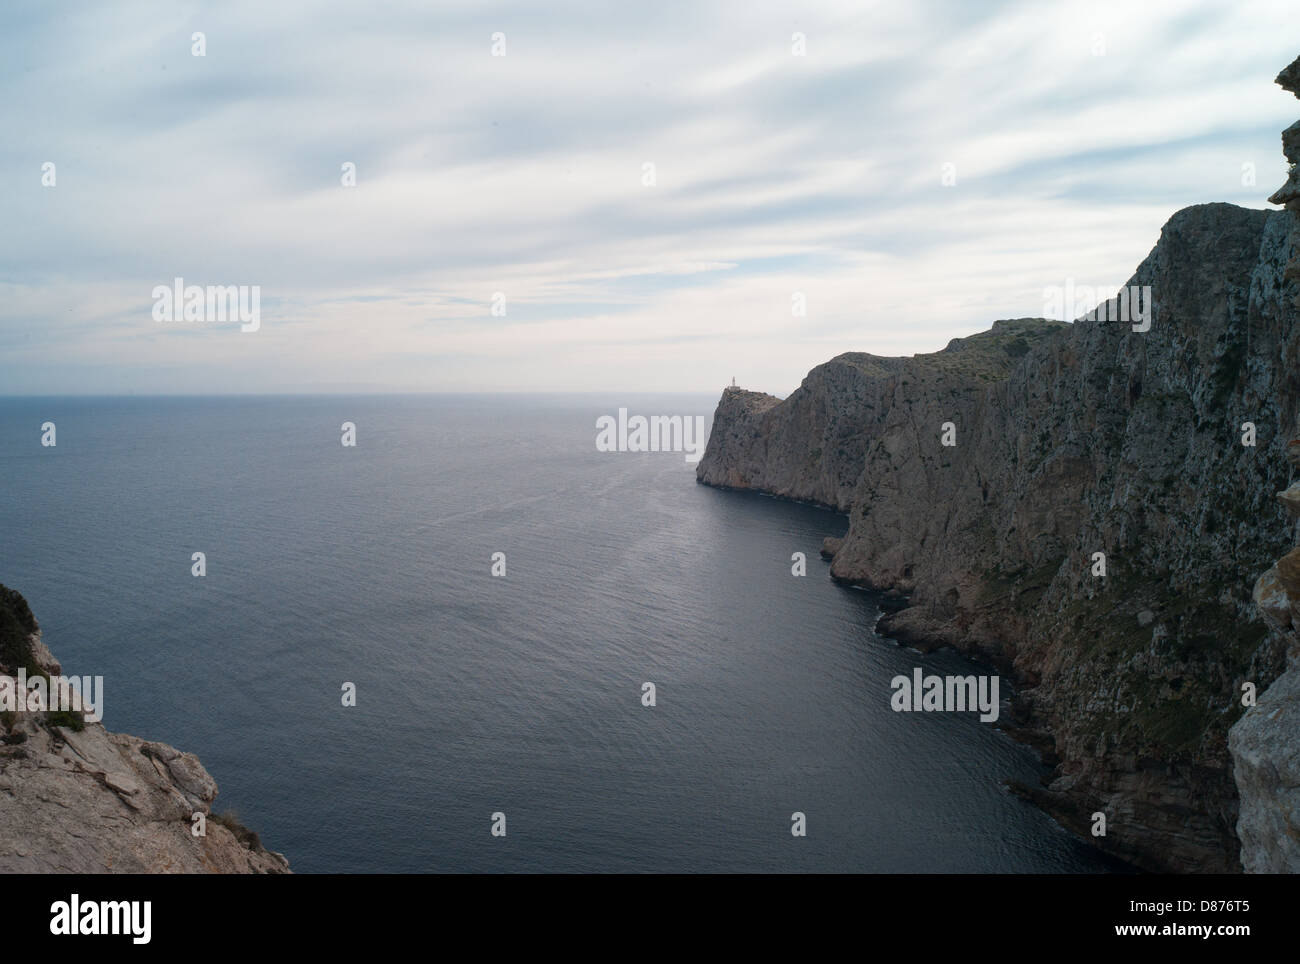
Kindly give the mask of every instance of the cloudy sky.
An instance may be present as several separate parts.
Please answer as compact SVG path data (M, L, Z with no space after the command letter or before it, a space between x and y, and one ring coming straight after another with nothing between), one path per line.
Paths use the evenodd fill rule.
M495 4L472 0L413 3L236 2L78 3L7 0L0 12L0 394L402 391L714 391L727 382L787 395L813 366L846 349L893 355L935 350L1000 318L1043 314L1045 285L1121 286L1151 247L1168 215L1189 204L1224 200L1256 208L1286 179L1279 134L1300 115L1300 104L1271 81L1295 56L1292 0L1215 2L707 2ZM189 285L260 285L262 326L155 321L153 289L179 276ZM193 56L195 32L204 34L205 56ZM342 184L347 163L355 165L356 187Z

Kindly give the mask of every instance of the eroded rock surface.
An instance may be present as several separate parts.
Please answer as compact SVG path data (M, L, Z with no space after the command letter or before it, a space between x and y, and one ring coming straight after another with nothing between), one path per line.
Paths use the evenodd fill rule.
M289 873L286 858L263 847L255 834L229 818L213 816L211 809L218 787L196 756L163 744L107 731L101 724L33 710L0 714L0 872L73 873ZM21 666L29 673L59 674L63 671L42 641L36 622L21 595L0 585L0 673L13 677ZM207 835L197 838L191 831L195 812L205 815Z

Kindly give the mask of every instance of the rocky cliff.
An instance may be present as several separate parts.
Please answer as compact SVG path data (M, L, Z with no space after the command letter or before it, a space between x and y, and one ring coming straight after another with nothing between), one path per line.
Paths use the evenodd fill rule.
M1287 446L1300 402L1300 342L1296 336L1296 215L1208 203L1175 213L1125 289L1151 289L1150 330L1122 321L1085 317L1069 325L1038 320L1005 321L936 353L898 360L848 353L818 367L787 400L731 389L724 392L697 480L823 503L849 513L848 534L826 546L835 579L888 592L898 600L880 630L918 647L946 645L983 654L1020 682L1016 707L1022 734L1041 746L1056 769L1048 785L1021 790L1085 836L1091 813L1107 813L1108 835L1093 842L1150 870L1239 870L1238 801L1227 734L1242 713L1243 683L1264 691L1286 667L1286 642L1261 618L1251 596L1256 577L1280 552L1286 515L1274 494L1288 486ZM1296 786L1294 751L1290 771L1279 770L1275 784Z
M1252 596L1274 643L1287 653L1287 669L1231 729L1229 740L1240 799L1240 812L1237 830L1242 846L1242 864L1248 872L1300 872L1300 546L1295 547L1259 577ZM1283 150L1291 166L1287 183L1269 199L1294 213L1300 208L1300 121L1283 132ZM1281 533L1291 546L1300 540L1300 480L1276 494L1290 522ZM1277 82L1300 98L1300 58L1278 75ZM1292 474L1300 469L1300 419L1285 450ZM1283 273L1292 282L1300 277L1300 258L1293 242L1292 256Z
M233 819L210 812L218 787L197 758L165 744L109 732L77 712L24 710L0 712L0 872L116 873L289 873L286 858L263 847L256 836ZM0 585L0 675L13 678L22 668L30 679L38 674L58 676L63 670L42 641L39 628L21 595ZM193 835L195 813L203 814L204 836Z

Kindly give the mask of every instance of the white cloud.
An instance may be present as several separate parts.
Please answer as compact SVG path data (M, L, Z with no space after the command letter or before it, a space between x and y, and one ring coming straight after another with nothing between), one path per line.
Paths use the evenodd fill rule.
M355 6L240 3L209 7L144 3L91 9L82 20L0 21L7 142L0 149L9 230L0 240L1 391L298 391L321 385L417 390L711 390L729 379L784 394L814 365L846 349L898 355L935 349L998 318L1041 313L1044 284L1124 282L1177 206L1224 199L1259 207L1285 176L1277 135L1297 116L1296 101L1270 83L1295 52L1273 24L1286 20L1284 3L924 4L825 3L794 9L717 2L650 8L391 6L380 16ZM150 319L150 289L177 276L195 283L262 285L264 326L258 334L166 329ZM207 32L208 57L189 56L191 31ZM58 163L58 187L39 186L40 163ZM358 164L358 188L338 184L342 162ZM807 293L808 316L790 315L791 292ZM508 56L490 57L491 34L506 32ZM807 34L807 57L790 55L792 32ZM495 291L509 298L506 318L488 312ZM656 164L657 185L641 185L644 161ZM1245 162L1257 164L1255 187L1240 184ZM957 185L939 183L946 162L956 164Z

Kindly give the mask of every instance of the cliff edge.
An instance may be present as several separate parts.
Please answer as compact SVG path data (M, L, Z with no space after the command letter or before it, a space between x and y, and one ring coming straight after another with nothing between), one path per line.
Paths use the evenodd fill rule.
M109 732L77 711L0 711L0 873L289 873L287 859L263 847L255 834L231 819L210 812L218 786L196 757L167 745ZM0 676L59 676L64 671L42 641L39 628L23 596L0 585ZM202 814L204 836L194 836L195 814Z
M1242 865L1247 872L1300 873L1300 546L1295 546L1257 579L1252 597L1275 646L1286 650L1286 670L1231 729L1229 739L1240 803L1237 833L1242 845ZM1287 183L1269 200L1284 205L1294 219L1300 205L1300 121L1282 133L1284 153L1291 165ZM1292 545L1300 541L1300 481L1295 481L1275 495L1288 516L1288 524L1283 531ZM1278 75L1277 83L1300 98L1300 57ZM1293 477L1300 468L1300 418L1284 451ZM1295 242L1283 274L1293 282L1300 278L1300 260Z
M1227 733L1242 715L1246 683L1275 702L1300 689L1274 682L1286 670L1288 641L1260 616L1251 588L1281 550L1285 509L1275 496L1289 484L1285 452L1300 407L1300 341L1297 337L1297 214L1206 203L1177 212L1123 290L1149 298L1149 328L1118 319L1118 300L1072 324L1031 319L1004 321L935 353L897 359L849 353L816 368L785 401L720 405L697 481L819 502L849 514L849 532L825 546L834 579L887 592L895 599L879 630L913 646L953 646L988 658L1018 681L1017 720L1022 735L1043 748L1054 773L1046 785L1019 789L1102 849L1149 869L1219 872L1262 866L1257 851L1295 848L1295 794L1291 789L1291 840L1250 841L1243 857L1238 836L1239 798ZM1234 737L1234 746L1258 745L1268 760L1268 794L1296 784L1296 729L1285 738ZM1106 837L1088 834L1092 813L1107 814Z

